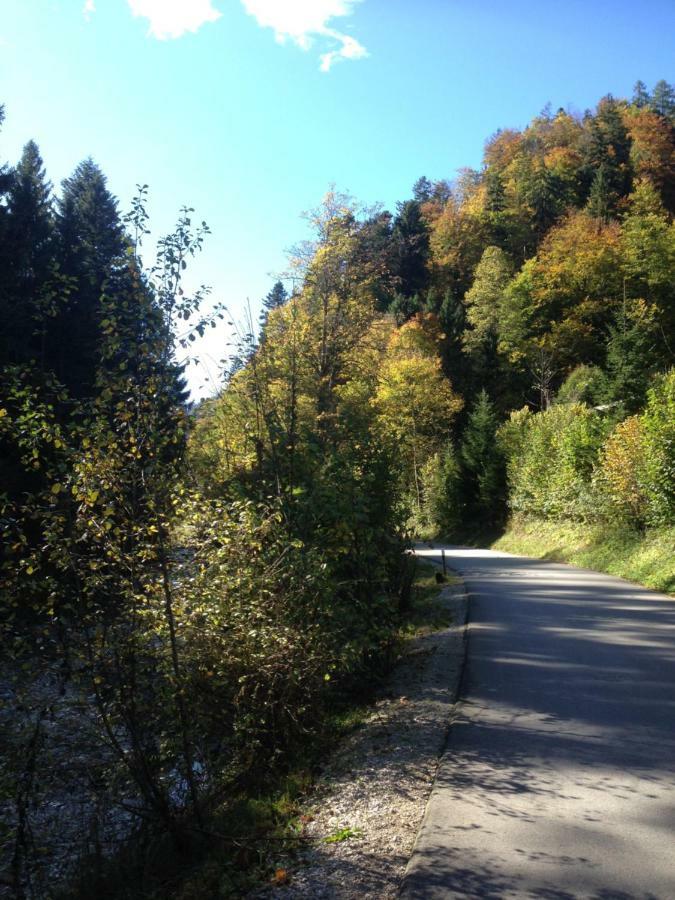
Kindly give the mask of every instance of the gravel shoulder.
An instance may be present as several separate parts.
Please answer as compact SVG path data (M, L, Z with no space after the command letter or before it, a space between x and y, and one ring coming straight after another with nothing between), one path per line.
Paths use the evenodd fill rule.
M364 723L338 745L319 780L305 816L307 847L288 869L288 882L256 891L255 898L334 898L338 900L386 900L398 895L445 744L464 664L467 600L462 583L443 585L438 599L452 624L445 629L410 639L384 691Z

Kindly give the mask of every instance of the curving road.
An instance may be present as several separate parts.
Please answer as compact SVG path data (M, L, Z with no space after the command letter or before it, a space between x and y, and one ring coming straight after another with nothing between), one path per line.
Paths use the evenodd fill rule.
M402 892L403 898L525 898L617 900L675 900L675 600L603 574L494 552L445 547L448 564L463 575L469 597L468 652L461 697ZM421 549L419 554L438 562L441 549Z

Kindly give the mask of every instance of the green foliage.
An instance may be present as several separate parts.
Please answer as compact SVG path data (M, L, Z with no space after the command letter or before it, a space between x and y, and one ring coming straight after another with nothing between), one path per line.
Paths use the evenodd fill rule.
M675 370L671 369L666 375L662 376L649 392L647 405L642 418L642 424L644 431L646 481L645 488L649 504L648 519L650 523L657 525L672 525L675 520Z
M539 518L516 517L510 524L508 530L493 546L497 550L568 563L630 580L656 590L675 594L675 527L639 531L624 522L594 524L563 521L544 521Z
M610 326L607 347L604 398L627 413L634 413L644 405L648 386L658 366L659 353L657 349L661 337L655 311L640 300L626 304L617 317L617 321Z
M436 452L425 462L420 471L420 478L423 500L421 514L417 529L420 534L431 536L456 534L460 528L462 513L462 474L460 464L452 444L448 443L442 450Z
M323 842L327 844L339 843L352 838L357 838L363 835L359 829L354 829L350 827L346 827L340 829L324 838Z
M424 291L428 283L429 277L428 269L429 245L428 227L423 217L419 200L415 199L399 204L397 215L393 224L392 239L395 250L399 292L404 297L411 297Z
M559 404L535 415L518 414L500 429L499 438L507 457L507 472L509 488L509 505L514 512L553 518L568 518L574 520L585 520L595 515L595 505L591 497L590 482L604 438L610 426L610 422L582 404Z
M675 177L672 86L660 81L651 94L638 82L632 103L607 97L583 117L546 109L523 130L501 130L487 142L482 170L462 170L453 183L420 179L395 214L363 209L334 189L308 217L315 234L292 258L293 295L278 281L264 300L259 333L247 325L221 391L188 416L183 371L193 342L220 314L200 311L208 289L185 292L183 271L202 246L209 229L184 208L173 231L159 241L157 261L145 269L140 249L148 228L144 186L123 221L100 168L83 161L54 198L37 146L30 141L16 167L0 166L0 589L0 635L14 658L13 704L0 779L18 814L8 831L19 896L30 875L42 887L48 867L25 841L44 801L39 773L52 760L46 716L71 704L78 709L72 733L96 756L91 769L97 829L121 797L145 842L190 855L209 825L226 830L227 817L277 834L279 809L250 797L262 763L278 777L328 727L337 697L378 674L394 654L400 617L411 605L412 566L404 550L408 532L451 534L495 524L505 508L557 522L595 520L624 537L601 545L598 560L626 542L629 528L671 527L675 517L675 382L672 367ZM231 863L199 866L176 896L236 893L245 883ZM243 854L241 866L257 867L254 850ZM98 885L105 884L105 867L98 858Z
M465 302L467 309L467 320L471 327L464 333L464 343L468 350L477 349L486 342L497 337L504 303L504 292L512 273L512 267L506 254L497 247L487 247L475 271L475 278L472 286L465 296Z
M602 449L600 464L594 478L594 482L600 502L606 501L608 507L605 511L605 516L611 520L625 521L633 526L642 527L646 520L648 508L648 500L645 490L647 480L644 432L642 421L639 416L631 416L618 424L608 437Z
M498 419L487 393L482 390L469 416L460 449L461 458L469 504L477 520L484 525L489 525L500 518L503 492L504 462L496 440Z
M604 374L599 367L582 364L571 371L559 389L556 395L556 403L591 404L598 402L603 393L604 387Z

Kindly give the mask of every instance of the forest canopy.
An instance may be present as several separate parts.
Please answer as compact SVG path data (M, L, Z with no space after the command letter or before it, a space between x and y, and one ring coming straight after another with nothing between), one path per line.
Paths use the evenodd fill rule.
M331 712L357 683L374 679L394 657L398 628L409 604L413 562L407 551L414 536L458 537L500 527L509 513L621 524L633 529L671 528L675 521L675 90L663 80L650 91L639 81L630 100L606 96L582 115L547 108L522 130L505 128L486 140L482 165L442 182L420 177L394 212L365 208L332 188L310 217L314 238L291 259L292 274L270 285L257 326L245 325L217 396L190 405L184 367L192 341L226 314L220 306L204 311L205 288L188 293L183 275L209 237L208 226L184 208L149 266L144 258L147 188L141 186L129 214L123 216L99 166L86 158L55 192L33 140L18 162L0 167L0 626L4 647L0 803L5 824L0 849L17 891L39 893L56 873L72 878L78 866L89 897L106 885L106 859L134 834L163 840L188 855L238 803L323 734ZM62 830L71 849L66 860L54 835ZM62 794L73 796L84 814L74 817Z

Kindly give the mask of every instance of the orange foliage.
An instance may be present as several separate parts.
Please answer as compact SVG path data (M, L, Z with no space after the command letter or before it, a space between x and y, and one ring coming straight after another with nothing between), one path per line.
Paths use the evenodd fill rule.
M665 205L672 211L675 211L675 130L666 120L649 110L632 108L625 113L625 122L632 142L631 153L631 160L637 177L646 177L661 191Z
M499 170L502 170L510 165L519 153L524 138L520 131L512 129L504 129L496 132L485 144L483 161L485 166L493 166Z

